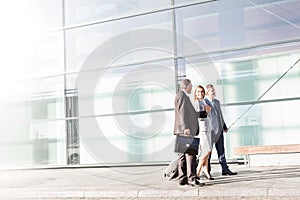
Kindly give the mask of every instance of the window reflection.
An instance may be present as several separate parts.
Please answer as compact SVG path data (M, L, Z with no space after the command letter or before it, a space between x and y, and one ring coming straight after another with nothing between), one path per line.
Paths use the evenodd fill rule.
M114 21L109 23L99 24L89 27L84 27L73 30L68 30L66 36L67 48L71 50L67 52L67 71L79 71L81 67L90 54L94 52L96 48L101 47L105 41L107 48L107 53L110 55L99 55L94 62L98 64L95 68L104 68L103 57L106 57L114 55L118 55L118 51L119 47L123 47L130 42L134 44L141 41L137 41L134 32L132 33L131 37L125 39L127 41L114 41L113 38L123 33L137 29L150 28L157 28L169 30L172 28L171 17L172 16L170 11L164 11L166 12L155 13L151 15L139 16L133 18ZM162 58L167 56L170 57L170 52L144 49L141 51L137 50L133 52L130 52L130 56L124 56L113 63L115 65L122 65ZM166 40L157 36L151 36L151 38L145 37L143 42L147 42L149 46L158 46L155 44L165 44L166 48L173 51L173 46L172 33L170 30L170 37Z
M193 6L189 6L181 8L175 10L176 14L176 24L178 32L179 32L194 39L195 41L209 52L212 51L236 48L272 43L276 43L279 41L296 39L300 33L299 24L299 15L295 9L300 5L299 1L291 1L287 2L283 1L262 1L240 1L236 2L232 1L215 1L217 2L206 3ZM187 54L191 54L194 52L186 52L185 45L182 41L179 41L179 51Z
M158 104L162 109L168 109L173 107L173 96L175 92L175 70L171 61L165 61L167 62L150 63L119 68L114 68L103 71L104 75L98 83L95 95L95 114L120 113L124 113L136 111L146 111L151 109Z
M117 1L113 0L109 1L97 0L87 0L83 1L79 0L65 0L66 8L66 25L72 25L80 23L86 23L98 20L107 20L113 18L136 14L145 12L149 10L157 9L162 8L169 7L171 2L170 0L166 0L154 1L149 2L148 0L127 0Z

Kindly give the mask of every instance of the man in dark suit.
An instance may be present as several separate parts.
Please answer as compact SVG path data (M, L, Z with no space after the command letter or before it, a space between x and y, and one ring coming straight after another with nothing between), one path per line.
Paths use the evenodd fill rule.
M233 172L229 169L225 156L224 140L223 131L227 133L228 131L226 124L223 117L221 108L219 100L215 99L216 94L213 85L207 85L206 88L207 89L205 101L211 108L212 131L212 139L215 144L215 147L217 151L218 157L219 162L222 168L222 175L236 175L237 173L238 172ZM210 160L211 156L209 158L208 164L208 169L209 173L211 171Z
M195 110L190 100L189 96L192 90L192 85L190 79L184 79L181 84L181 91L178 92L175 98L175 119L174 134L182 134L191 135L195 136L199 134L199 130L198 119L199 113L195 111ZM193 186L203 186L205 183L201 183L197 180L196 171L196 155L193 155L186 153L179 154L178 175L179 185L183 185L187 184Z

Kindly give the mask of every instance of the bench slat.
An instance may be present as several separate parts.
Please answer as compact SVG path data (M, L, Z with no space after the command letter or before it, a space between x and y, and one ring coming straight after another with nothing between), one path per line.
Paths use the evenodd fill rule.
M263 154L282 153L300 153L300 144L288 144L286 145L272 145L254 146L246 146L234 147L233 150L234 154L240 155L259 154Z

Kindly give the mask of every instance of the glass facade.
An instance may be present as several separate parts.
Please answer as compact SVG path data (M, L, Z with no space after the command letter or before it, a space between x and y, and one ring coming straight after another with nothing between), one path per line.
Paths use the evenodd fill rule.
M148 0L104 1L53 0L41 1L16 1L5 2L0 9L0 20L3 26L0 50L2 54L0 81L0 115L1 121L0 168L22 167L80 165L111 165L129 163L153 163L169 161L175 156L173 152L174 98L180 82L185 77L190 78L194 85L215 84L217 96L221 101L225 120L230 128L229 133L225 137L227 158L232 161L242 157L233 154L232 148L238 146L300 143L299 122L293 113L300 113L300 47L300 27L299 0L281 0L241 1L225 0L214 1L192 0L163 0L155 2Z

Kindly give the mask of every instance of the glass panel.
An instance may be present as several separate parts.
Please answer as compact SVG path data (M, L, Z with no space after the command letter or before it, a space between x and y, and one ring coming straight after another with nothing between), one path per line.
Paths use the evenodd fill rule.
M252 107L230 130L228 136L226 133L226 149L228 156L234 158L238 158L238 155L234 155L232 151L233 147L239 146L256 145L266 145L289 144L293 144L297 143L300 139L298 132L299 128L299 120L297 117L293 117L292 113L300 113L300 100L295 100L293 101L284 101L267 103L257 104ZM229 106L225 108L226 117L228 121L228 125L230 125L251 105L247 105L243 106Z
M212 3L199 4L199 5L183 7L184 8L179 8L175 10L176 18L176 28L178 32L196 41L200 46L204 48L208 51L218 49L220 48L220 37L219 9L218 11L219 2L210 2ZM189 49L187 44L179 39L177 42L178 52L181 54L191 54L191 53L195 54L198 52L189 52L184 49ZM206 25L209 24L209 26Z
M132 123L125 127L121 127L116 121L115 116L99 117L94 119L90 118L80 120L80 136L81 142L80 146L81 164L85 164L100 163L105 165L112 163L129 163L154 162L170 160L176 155L173 151L174 149L174 139L172 131L174 126L174 111L161 111L150 115L149 113L141 114L124 115L124 117L132 117ZM146 126L151 124L151 116L156 118L152 120L162 121L161 126L156 127L156 131ZM109 153L106 152L113 152L113 156Z
M299 38L300 30L300 15L297 8L300 6L300 2L296 0L288 1L276 1L272 0L264 1L259 1L250 1L251 5L244 8L244 25L246 30L245 33L245 44L248 45L279 41Z
M52 74L63 73L64 69L63 52L63 41L62 32L52 30L62 28L62 9L60 0L48 0L44 1L30 0L28 1L6 1L1 3L0 14L0 21L2 26L2 30L0 40L1 45L0 50L2 57L1 61L0 88L1 92L0 97L0 119L2 123L0 124L1 132L0 152L4 152L0 158L0 166L3 167L11 166L16 167L38 165L58 165L65 164L65 129L64 121L59 121L56 119L64 117L64 82L62 77L58 77L39 79L42 76L48 76Z
M60 118L64 117L64 86L64 81L63 76L56 76L58 77L36 79L16 82L14 82L14 90L5 91L0 94L0 104L5 106L7 104L9 105L14 103L18 103L29 104L32 108L31 114L34 119L49 119Z
M269 100L289 98L300 97L300 92L299 88L300 82L300 61L295 65L296 61L300 60L300 52L296 52L288 54L282 56L278 55L273 57L269 57L263 58L258 60L259 73L261 74L259 84L259 89L260 93L269 89L272 84L281 77L284 73L289 72L283 76L277 84L269 90L267 94L261 100Z
M166 30L171 30L172 25L171 20L171 12L161 12L143 16L109 22L92 26L79 28L66 31L67 65L67 71L78 71L84 65L90 65L89 69L96 69L106 67L109 65L117 65L126 64L134 62L139 62L152 59L158 59L164 57L170 57L173 51L173 33ZM162 28L163 35L156 32L149 31L145 28ZM98 52L97 56L94 55ZM88 63L85 62L89 59Z
M152 1L144 0L124 0L120 1L112 0L108 1L100 0L87 0L83 1L79 0L65 0L66 16L66 25L72 25L80 23L86 23L98 20L107 20L113 18L136 14L154 10L155 9L170 7L171 1L169 0Z
M114 68L103 71L104 74L101 80L99 80L95 91L94 102L94 110L95 114L123 113L141 111L147 111L153 109L155 110L160 109L168 109L173 108L173 97L175 93L175 79L174 81L175 73L174 67L172 61L166 61L164 62L144 64L118 68Z
M48 34L31 41L23 47L27 49L24 53L24 60L20 64L24 66L19 70L23 75L23 79L27 77L31 78L33 77L48 76L53 74L64 73L64 58L63 37L62 32L57 32Z
M106 70L97 70L90 72L81 73L78 82L78 101L80 121L79 120L80 148L80 157L81 163L89 163L100 162L109 163L132 162L148 162L166 159L165 154L158 155L156 151L162 151L166 148L174 148L168 146L172 141L172 134L174 122L173 104L176 89L174 64L172 60L128 66L107 68ZM108 155L102 155L103 152L111 150L117 154L112 157ZM81 76L89 77L89 84L87 85L86 79ZM173 154L173 149L166 154ZM101 115L96 118L90 117L96 115ZM151 156L148 154L155 154Z
M24 80L41 76L48 76L52 74L62 73L64 70L63 47L62 33L55 33L42 36L44 37L32 38L17 38L15 42L19 42L17 47L9 44L5 45L4 41L4 45L0 47L0 53L3 52L3 59L1 59L0 63L3 68L4 73L0 73L0 85L6 84L6 90L12 90L16 89L13 86L17 81Z
M279 41L283 41L297 39L300 34L299 23L300 25L299 14L295 9L300 6L300 1L258 1L238 1L214 1L214 2L185 7L176 9L176 25L177 31L193 39L208 52L212 51L236 48L272 43L278 43ZM178 52L181 54L197 54L197 52L188 51L187 44L179 40L178 43Z
M44 1L36 0L30 0L28 1L24 1L28 10L26 10L26 14L30 16L30 20L29 23L31 23L36 27L44 31L46 31L58 29L62 27L62 1L60 0L42 0ZM18 14L18 16L22 16L19 13ZM18 3L19 5L19 0Z
M133 112L147 111L153 109L168 109L173 108L173 100L167 102L166 99L173 99L176 90L175 87L175 72L173 62L174 61L170 60L169 61L149 63L115 68L109 68L105 70L97 70L90 72L81 73L77 83L79 86L79 112L80 116L102 115ZM89 77L89 83L86 91L85 89L87 80L83 77ZM158 105L161 107L156 107Z
M6 95L1 98L0 107L0 120L6 123L1 123L0 127L2 131L0 134L2 139L0 147L2 152L6 152L4 156L0 158L0 163L1 167L11 166L40 165L38 164L48 165L52 164L59 165L65 164L66 157L65 150L65 121L60 121L56 118L64 118L64 103L63 76L45 79L47 78L20 82L15 84L15 90L11 92L9 96Z
M34 119L51 119L60 118L64 117L64 83L63 76L58 76L58 77L39 79L34 80L28 83L28 87L27 91L30 96L30 102L32 102L33 109L32 112Z
M44 35L47 31L62 27L61 8L61 0L50 0L40 1L36 0L22 1L17 1L14 0L10 1L1 2L0 13L1 34L0 39L1 47L0 45L1 61L1 66L5 66L6 69L20 72L11 77L20 76L14 79L25 78L23 73L27 74L33 70L41 71L41 64L51 65L51 67L56 69L57 66L52 66L58 64L57 60L61 59L61 55L57 57L57 53L53 51L53 47L60 52L62 42L58 45L60 39L54 34L45 37ZM35 65L31 71L31 64ZM35 66L39 63L39 69ZM37 60L33 62L33 58Z
M299 53L293 52L295 53L285 53L281 55L272 56L272 55L250 60L249 59L242 61L231 61L222 63L222 80L223 85L226 89L226 93L225 102L255 101L263 95L268 89L269 91L260 100L267 100L289 98L300 96L300 91L296 88L299 83L299 68L300 64L295 65L276 85L269 90L270 87L286 72L292 67L299 58Z
M21 37L29 32L33 34L40 33L60 28L62 27L62 7L61 0L42 0L44 1L36 0L28 0L24 1L14 0L9 1L1 2L0 15L1 22L5 22L0 25L10 26L9 32L13 34L19 35ZM13 32L18 31L15 33Z
M29 144L31 144L32 156L31 161L33 165L39 164L48 165L66 165L66 151L65 128L65 121L41 121L37 120L30 124L30 135Z
M50 29L61 27L61 5L59 0L35 1L8 1L1 3L0 12L0 21L2 28L0 39L1 46L0 47L1 59L0 63L2 72L0 76L1 85L7 82L13 82L17 80L22 80L43 75L62 73L64 69L63 66L63 43L62 32L49 32ZM8 87L13 84L7 84Z
M0 161L0 166L3 167L31 166L36 165L62 165L66 164L65 148L65 128L64 121L43 121L34 119L34 115L32 105L22 103L1 106L0 120L6 122L1 124L1 142L0 149L2 153Z

